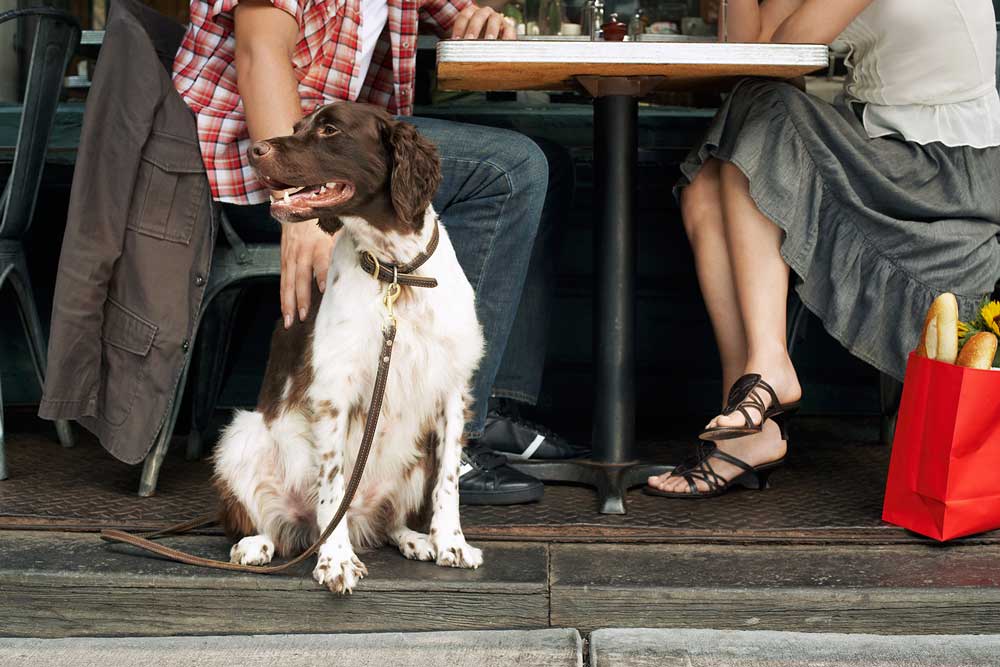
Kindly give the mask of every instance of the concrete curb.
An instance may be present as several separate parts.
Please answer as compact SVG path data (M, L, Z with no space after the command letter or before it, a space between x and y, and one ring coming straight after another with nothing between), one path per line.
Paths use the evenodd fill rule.
M464 667L500 667L514 664L529 667L582 667L582 640L576 629L550 629L535 631L500 631L308 635L276 635L134 638L0 639L0 666L43 667L146 667L164 664L204 667L229 667L236 664L277 665L284 667L311 667L315 665L335 665L339 667L388 667L393 665Z
M799 665L830 667L991 667L1000 664L1000 635L883 636L859 634L815 634L783 632L649 629L601 629L590 634L590 664L594 667L787 667Z

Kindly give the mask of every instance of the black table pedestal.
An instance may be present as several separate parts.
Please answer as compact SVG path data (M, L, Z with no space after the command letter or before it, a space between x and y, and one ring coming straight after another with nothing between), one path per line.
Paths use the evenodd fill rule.
M627 513L625 495L630 488L646 484L649 475L659 475L670 471L670 466L643 464L634 461L623 464L616 464L590 460L574 460L570 461L548 461L511 463L512 467L546 482L581 484L594 488L598 499L600 514L622 515Z
M665 473L670 467L639 464L635 448L635 269L636 245L633 206L638 149L637 135L638 101L646 82L635 79L603 79L580 82L594 95L595 204L600 216L594 239L596 270L594 336L594 393L592 455L590 460L516 463L515 467L544 481L578 483L594 487L598 494L601 514L625 514L626 510L624 495L630 487L645 484L648 475Z

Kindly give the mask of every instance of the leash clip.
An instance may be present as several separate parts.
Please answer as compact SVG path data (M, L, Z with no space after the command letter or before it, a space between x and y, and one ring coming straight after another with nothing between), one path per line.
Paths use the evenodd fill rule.
M393 269L393 282L387 285L383 298L383 303L387 311L389 321L392 327L396 327L396 320L394 314L394 305L401 293L402 286L398 282L398 273L395 267Z
M399 276L398 271L398 267L392 266L393 276L392 282L387 284L382 298L383 304L387 312L388 320L391 327L395 328L396 324L396 320L394 314L394 305L401 293L402 287L398 280ZM371 252L366 250L362 252L370 259L373 267L371 273L372 277L377 281L381 281L382 266L377 257Z

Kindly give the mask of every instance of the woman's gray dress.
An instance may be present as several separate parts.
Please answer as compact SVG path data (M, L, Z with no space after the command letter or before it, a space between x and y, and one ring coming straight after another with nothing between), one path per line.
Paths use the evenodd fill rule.
M909 352L916 347L928 306L937 295L948 290L958 296L962 317L969 318L1000 278L1000 148L949 147L939 143L920 145L895 136L870 139L860 121L849 108L830 105L785 82L749 80L740 83L719 111L705 137L683 162L680 188L690 183L706 160L713 157L733 163L748 176L751 196L764 214L786 232L780 252L797 277L797 292L806 306L822 320L827 330L855 355L883 371L902 380Z

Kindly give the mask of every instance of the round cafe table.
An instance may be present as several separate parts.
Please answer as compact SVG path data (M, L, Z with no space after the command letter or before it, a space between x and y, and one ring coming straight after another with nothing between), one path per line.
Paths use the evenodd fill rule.
M684 41L596 42L564 39L505 41L444 40L437 47L438 84L441 89L459 91L582 90L594 98L594 158L598 228L595 235L596 288L594 405L591 458L585 460L520 463L517 467L545 481L580 483L596 488L601 514L625 514L625 492L669 468L639 463L635 445L635 330L634 299L635 273L634 178L637 161L638 99L655 91L718 90L745 76L792 79L828 66L828 47L821 45L750 44Z

